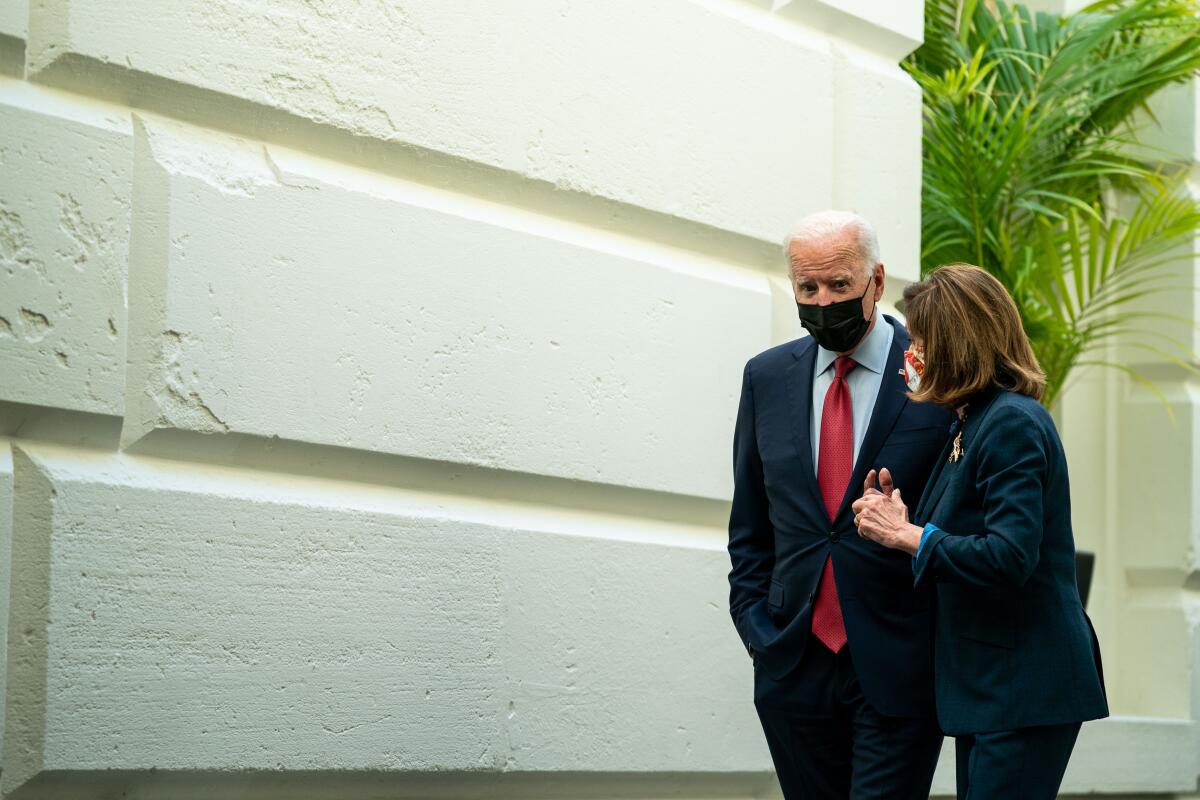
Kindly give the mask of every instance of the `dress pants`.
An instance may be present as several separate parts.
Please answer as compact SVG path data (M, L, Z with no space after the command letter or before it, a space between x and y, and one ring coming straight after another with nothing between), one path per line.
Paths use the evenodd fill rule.
M1018 798L1022 800L1052 800L1056 797L1081 725L1077 722L1063 725L1033 727L1009 731L969 735L956 737L956 776L958 800L992 800Z
M943 737L933 715L925 717L888 717L877 712L863 697L848 646L836 655L811 635L799 667L779 681L772 679L758 666L755 670L755 702L783 793L786 800L864 800L877 798L891 800L927 800Z

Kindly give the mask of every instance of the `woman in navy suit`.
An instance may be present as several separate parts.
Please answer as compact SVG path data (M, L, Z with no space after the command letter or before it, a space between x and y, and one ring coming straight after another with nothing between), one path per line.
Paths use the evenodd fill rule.
M886 469L868 477L864 496L853 505L860 536L913 555L914 583L935 585L934 680L938 720L945 734L956 736L958 798L968 800L1055 798L1082 722L1108 716L1098 643L1077 591L1067 464L1053 420L1039 402L1046 381L1025 335L1014 303L998 280L975 266L957 264L941 267L904 291L907 322L912 340L904 375L887 378L908 381L911 400L932 403L958 412L947 443L912 517Z

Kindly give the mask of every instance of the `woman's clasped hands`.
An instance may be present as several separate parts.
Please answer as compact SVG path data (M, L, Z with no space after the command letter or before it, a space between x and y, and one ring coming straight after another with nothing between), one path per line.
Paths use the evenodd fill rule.
M896 488L889 470L883 467L878 473L872 469L866 477L863 496L853 503L854 521L860 536L889 548L898 549L915 555L920 542L922 529L910 523L908 510L900 490Z

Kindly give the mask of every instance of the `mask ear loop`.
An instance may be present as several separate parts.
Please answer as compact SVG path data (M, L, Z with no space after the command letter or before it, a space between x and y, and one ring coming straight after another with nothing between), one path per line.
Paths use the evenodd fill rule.
M875 281L875 271L872 270L867 287L864 291L863 295L859 297L860 301L865 297L866 293L874 287ZM867 317L863 319L873 319L877 308L878 300L873 298L873 304L870 317Z

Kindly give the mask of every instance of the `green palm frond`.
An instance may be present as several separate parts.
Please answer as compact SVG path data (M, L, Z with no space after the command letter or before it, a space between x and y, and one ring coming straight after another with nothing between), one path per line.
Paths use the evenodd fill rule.
M1067 17L1037 12L1001 1L926 0L926 42L902 64L922 90L924 105L922 225L922 273L947 262L968 261L991 271L1012 292L1049 383L1044 402L1051 405L1072 370L1115 336L1130 337L1146 328L1147 316L1125 309L1177 280L1173 273L1200 225L1200 208L1180 178L1167 174L1164 156L1139 144L1134 122L1145 115L1148 100L1163 87L1192 78L1200 67L1200 7L1195 0L1103 0ZM1188 347L1162 358L1192 365L1197 359Z

